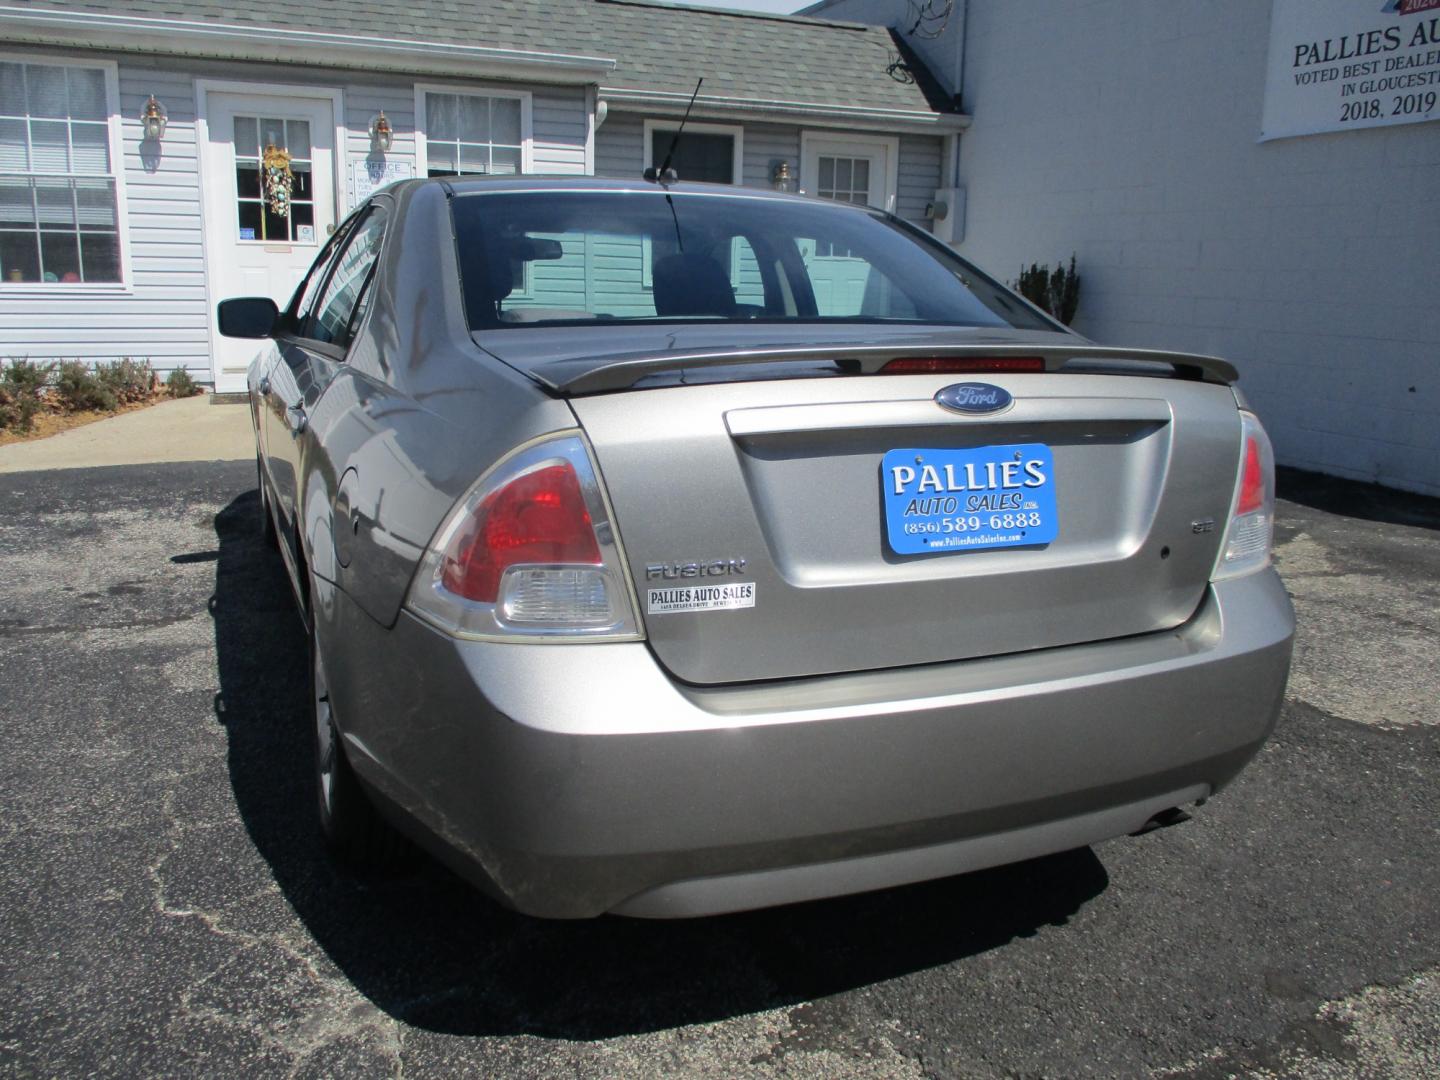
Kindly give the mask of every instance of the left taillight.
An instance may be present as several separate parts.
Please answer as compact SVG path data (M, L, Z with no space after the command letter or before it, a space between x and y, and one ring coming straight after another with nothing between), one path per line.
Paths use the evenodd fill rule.
M1270 563L1273 537L1275 489L1275 467L1271 443L1258 418L1249 412L1242 411L1240 466L1236 481L1230 517L1211 579L1233 578L1264 568Z
M437 531L417 571L407 601L410 610L454 636L509 640L633 640L641 637L634 598L603 491L583 440L577 434L564 433L524 447L493 468L458 502Z

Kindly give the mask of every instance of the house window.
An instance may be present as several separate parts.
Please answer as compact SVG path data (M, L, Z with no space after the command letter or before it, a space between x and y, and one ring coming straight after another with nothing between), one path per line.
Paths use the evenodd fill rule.
M647 120L645 124L645 167L660 167L669 157L671 166L682 181L741 185L743 165L743 129L738 126L694 123L687 123L682 137L676 142L678 122Z
M513 175L524 171L528 97L422 89L418 92L422 103L422 123L426 174L431 177L466 175Z
M110 97L106 68L0 59L0 284L49 283L61 284L116 283L122 281L119 224L118 170L112 154Z

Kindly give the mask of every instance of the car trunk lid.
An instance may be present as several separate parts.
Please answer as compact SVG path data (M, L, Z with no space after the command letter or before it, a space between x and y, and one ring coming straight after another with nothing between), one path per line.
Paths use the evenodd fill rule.
M572 397L571 404L592 445L641 602L647 637L658 660L680 680L707 684L814 675L958 660L1166 630L1187 620L1203 598L1234 489L1240 438L1239 414L1230 388L1199 380L1048 372L976 376L1014 399L1003 411L968 415L939 405L936 394L960 380L955 375L896 375L722 382ZM943 464L953 453L1043 461L1053 496L1054 537L1043 542L901 554L886 524L887 456L899 451ZM1010 478L1024 482L1023 461Z

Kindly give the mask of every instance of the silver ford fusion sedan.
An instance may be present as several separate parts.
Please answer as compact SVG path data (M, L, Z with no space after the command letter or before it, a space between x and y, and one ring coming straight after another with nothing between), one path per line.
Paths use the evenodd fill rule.
M1173 822L1235 778L1272 730L1287 679L1294 613L1270 561L1275 481L1270 443L1224 362L1207 356L1098 346L1068 331L906 222L866 208L729 187L565 179L410 181L373 196L338 229L283 313L267 298L222 302L221 332L258 341L249 379L266 532L277 541L310 635L319 818L335 851L358 863L392 856L398 828L509 906L539 916L698 916L882 888L1055 852Z

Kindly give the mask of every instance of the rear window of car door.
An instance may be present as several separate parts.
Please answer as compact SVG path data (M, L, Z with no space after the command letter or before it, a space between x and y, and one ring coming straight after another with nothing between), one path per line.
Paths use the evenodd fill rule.
M388 215L385 209L377 206L372 208L356 225L339 253L310 318L304 336L342 349L348 347L358 321L355 316L377 262Z

